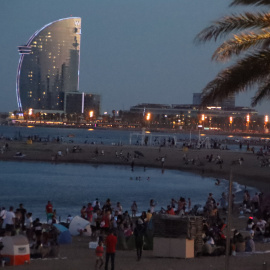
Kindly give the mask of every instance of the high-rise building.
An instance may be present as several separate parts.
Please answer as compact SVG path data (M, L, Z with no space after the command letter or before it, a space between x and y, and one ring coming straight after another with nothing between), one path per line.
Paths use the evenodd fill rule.
M17 73L16 91L17 95L18 109L23 112L29 109L41 110L64 111L64 97L66 92L76 92L79 88L80 43L81 41L81 18L77 17L71 17L62 19L49 23L33 34L28 41L26 45L18 47L20 56Z

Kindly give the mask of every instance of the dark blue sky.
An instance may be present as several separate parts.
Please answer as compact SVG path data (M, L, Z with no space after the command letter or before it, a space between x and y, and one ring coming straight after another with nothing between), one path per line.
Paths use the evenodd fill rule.
M19 57L17 50L18 45L26 44L31 35L37 30L52 21L71 16L82 17L81 58L80 91L95 93L102 95L102 110L111 113L112 110L127 109L136 104L145 102L152 103L177 104L192 103L192 94L200 91L225 65L211 62L211 56L218 44L210 43L198 46L194 44L194 36L213 21L236 10L227 6L231 1L217 0L57 0L0 0L0 12L1 18L0 29L1 33L0 76L1 85L0 90L0 112L17 110L15 85L17 68ZM250 105L250 95L244 94L237 98L237 105ZM261 106L256 108L262 113L270 113L269 103L265 102Z

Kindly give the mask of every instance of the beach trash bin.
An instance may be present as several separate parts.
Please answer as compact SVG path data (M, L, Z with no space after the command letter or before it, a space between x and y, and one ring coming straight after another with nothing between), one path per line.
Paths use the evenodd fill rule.
M29 243L27 237L26 237L22 235L17 235L13 236L6 236L2 238L2 242L4 246L1 252L1 257L5 260L6 264L12 266L25 264L26 262L30 262L30 250Z

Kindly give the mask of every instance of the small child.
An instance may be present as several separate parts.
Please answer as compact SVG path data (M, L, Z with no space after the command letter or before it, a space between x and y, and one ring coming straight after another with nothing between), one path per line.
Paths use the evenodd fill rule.
M98 245L95 251L96 253L96 260L95 269L98 270L96 269L101 269L101 266L102 268L104 262L103 261L103 255L104 251L103 246L103 242L101 241L99 241ZM100 262L100 266L99 264Z

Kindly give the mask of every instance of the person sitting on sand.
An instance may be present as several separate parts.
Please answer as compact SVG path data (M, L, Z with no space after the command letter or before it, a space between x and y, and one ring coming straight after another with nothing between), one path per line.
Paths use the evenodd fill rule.
M265 231L265 227L267 223L266 221L261 218L259 218L257 223L256 224L256 230L257 234L262 235L264 235Z
M48 257L50 256L51 248L51 244L49 240L49 234L47 232L43 232L42 235L42 239L41 244L38 248L39 253L40 253L42 258Z
M251 234L247 237L246 238L246 243L245 247L246 245L245 251L248 252L255 252L255 244L253 238L253 234Z

